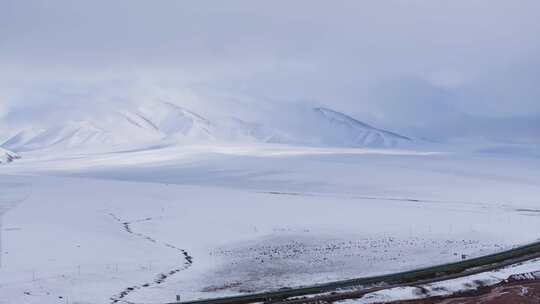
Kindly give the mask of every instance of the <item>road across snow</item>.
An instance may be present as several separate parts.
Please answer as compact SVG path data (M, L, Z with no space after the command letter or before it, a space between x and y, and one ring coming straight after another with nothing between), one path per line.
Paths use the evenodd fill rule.
M3 215L3 266L0 271L0 303L109 303L115 300L150 303L171 302L178 293L185 299L206 298L406 270L493 252L537 239L540 226L540 206L537 200L540 189L539 159L530 158L486 157L473 154L378 150L322 149L264 145L243 147L185 147L114 153L67 155L28 153L23 159L2 168L0 189L7 189L13 182L28 185L27 199ZM175 273L160 284L154 284L157 276L184 266L189 255L194 263L186 270ZM126 290L147 283L147 287L110 299ZM185 254L165 244L185 250Z

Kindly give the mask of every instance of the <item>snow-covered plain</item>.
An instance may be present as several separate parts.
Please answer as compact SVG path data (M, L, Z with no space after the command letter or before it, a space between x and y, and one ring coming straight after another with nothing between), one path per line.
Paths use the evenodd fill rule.
M39 151L23 153L22 159L0 168L0 203L2 207L2 266L0 270L0 303L109 303L125 301L147 303L172 302L178 293L185 300L260 291L398 271L458 260L463 256L478 256L539 239L540 226L540 161L537 157L464 152L391 150L324 148L263 144L235 145L207 144L120 150L115 152Z

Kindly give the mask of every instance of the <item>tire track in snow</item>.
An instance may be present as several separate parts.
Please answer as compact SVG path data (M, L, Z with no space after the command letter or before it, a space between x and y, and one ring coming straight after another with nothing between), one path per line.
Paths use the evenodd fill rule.
M113 213L108 213L112 218L121 224L124 230L128 233L156 244L160 244L171 249L178 251L185 261L182 266L174 268L169 271L158 274L153 281L138 285L131 286L126 288L119 293L110 297L111 304L120 303L135 304L124 299L130 294L138 290L155 286L165 283L167 279L181 271L188 269L193 263L193 258L187 251L169 243L161 242L150 236L137 232L132 229L132 224L141 222L152 221L153 217L148 217L143 219L131 221L125 221Z
M413 203L421 203L444 204L455 204L473 206L478 206L484 208L504 208L516 211L531 212L540 211L533 209L515 209L512 205L501 203L492 202L456 201L439 200L415 198L401 197L369 196L340 194L322 193L298 192L267 191L259 191L255 193L258 193L272 195L294 196L317 197L334 197L346 199L371 200L376 200L393 201Z

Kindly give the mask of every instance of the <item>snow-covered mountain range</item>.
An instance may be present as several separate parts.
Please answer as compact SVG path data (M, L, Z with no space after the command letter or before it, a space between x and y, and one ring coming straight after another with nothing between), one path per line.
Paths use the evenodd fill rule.
M0 144L4 148L17 152L56 148L64 149L79 148L112 147L161 143L180 144L190 142L222 141L227 142L262 142L347 147L375 147L380 148L395 147L410 143L412 139L395 133L370 126L347 115L327 108L314 108L296 113L294 117L297 122L293 128L287 125L251 122L235 117L229 117L211 120L199 114L169 102L157 101L128 108L116 109L106 112L100 112L80 120L68 120L42 126L14 130Z

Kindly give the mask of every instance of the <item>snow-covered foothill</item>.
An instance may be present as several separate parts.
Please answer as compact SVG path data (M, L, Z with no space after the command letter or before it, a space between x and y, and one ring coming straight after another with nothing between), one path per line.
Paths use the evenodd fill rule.
M312 110L320 120L319 126L321 134L321 140L326 144L330 146L361 147L372 147L379 148L398 147L403 144L410 144L412 140L405 136L400 135L396 133L376 128L353 118L345 114L326 108L316 108Z
M17 153L11 151L0 147L0 164L3 164L10 163L16 160L21 158L21 156Z

